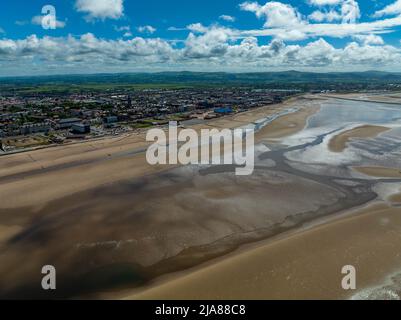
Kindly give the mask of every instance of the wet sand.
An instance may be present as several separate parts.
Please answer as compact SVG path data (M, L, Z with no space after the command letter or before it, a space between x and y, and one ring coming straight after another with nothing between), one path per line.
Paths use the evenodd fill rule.
M0 246L9 239L15 235L22 231L22 228L18 226L14 226L0 225Z
M248 249L187 274L162 284L158 284L140 293L125 296L126 299L347 299L358 291L378 283L378 279L384 279L389 274L401 267L401 209L388 207L384 204L377 204L356 211L349 216L286 237L278 240L259 243L252 249ZM342 275L341 270L344 265L353 265L357 271L357 291L344 291L341 286Z
M329 143L329 147L330 151L335 152L343 152L347 147L347 143L354 138L363 138L363 139L376 137L381 133L389 130L389 128L379 126L365 125L366 126L361 126L341 133L335 136L331 139Z

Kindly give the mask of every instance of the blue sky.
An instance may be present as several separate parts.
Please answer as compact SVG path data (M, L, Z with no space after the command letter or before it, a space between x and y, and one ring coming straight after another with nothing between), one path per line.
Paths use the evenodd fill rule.
M401 0L293 0L271 1L205 0L200 1L186 0L43 0L4 0L0 13L0 76L72 73L155 71L189 70L200 71L275 71L292 69L314 71L358 71L374 69L380 70L401 71ZM44 29L41 24L43 16L41 12L44 5L51 5L56 9L57 25L55 30Z

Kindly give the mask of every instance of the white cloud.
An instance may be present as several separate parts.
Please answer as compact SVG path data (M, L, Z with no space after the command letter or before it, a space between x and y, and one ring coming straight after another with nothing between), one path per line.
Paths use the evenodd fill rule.
M164 61L169 58L174 53L172 48L166 41L159 39L144 39L139 37L129 40L105 40L95 37L92 33L82 35L78 38L70 36L66 37L47 37L40 38L35 35L32 35L22 40L16 40L6 39L0 40L0 60L18 60L20 59L29 61L36 60L51 62L58 64L88 62L95 63L115 63L130 60L134 61L140 58L144 61Z
M200 23L195 23L187 26L186 29L192 32L199 33L204 33L208 31L208 28L204 26Z
M294 27L302 23L302 18L299 12L294 8L290 5L279 2L273 2L268 2L262 6L255 2L247 2L240 4L240 8L245 11L254 12L258 18L265 18L266 20L264 26L265 28L274 27L287 27L291 26Z
M342 19L341 15L336 11L335 10L325 11L327 12L317 10L308 16L308 17L310 20L318 22L322 22L325 21L330 22L337 21Z
M222 56L226 53L229 46L228 42L230 39L231 34L231 30L224 28L212 27L211 29L207 30L204 34L197 36L191 32L188 37L185 43L184 57L196 59L205 58L218 57Z
M228 22L235 22L236 20L236 18L232 16L228 15L222 15L218 18L220 19Z
M309 0L309 3L313 5L320 6L321 6L332 5L330 6L336 5L342 2L344 0Z
M337 5L332 6L328 9L323 8L314 12L306 18L294 8L290 6L276 2L267 2L263 7L256 2L246 2L240 5L241 9L255 13L257 17L267 19L262 30L246 30L238 31L238 35L245 37L253 37L268 36L286 40L299 40L318 37L333 37L340 38L353 37L357 35L379 34L384 33L393 32L393 28L401 26L401 16L368 22L357 22L361 14L358 3L354 0L342 0L337 2ZM271 15L278 10L278 14ZM338 24L333 22L338 20Z
M396 66L396 60L401 58L400 51L399 49L391 46L381 46L361 45L354 42L348 45L342 50L342 54L343 64L348 64L370 65L376 68L380 68L383 66L395 63L394 65Z
M313 21L320 22L326 21L329 22L338 21L342 21L342 23L354 23L360 18L361 14L358 2L354 0L338 0L334 1L318 0L312 0L312 4L320 6L330 5L330 9L323 9L317 10L308 16L309 19Z
M342 3L341 8L341 14L343 23L354 23L359 19L361 15L359 5L355 0L346 0Z
M385 44L383 38L377 35L369 34L371 35L356 35L354 38L359 41L366 45L383 45Z
M35 16L31 19L31 23L34 25L38 25L40 26L42 25L42 21L44 16L38 15L39 16ZM66 22L65 21L61 21L57 20L56 23L56 28L64 28L66 26ZM21 21L19 21L15 22L19 25L23 25Z
M156 32L157 30L157 29L149 25L145 25L147 26L141 26L137 27L138 32L143 33L152 34Z
M123 0L76 0L75 7L78 12L82 12L87 13L86 19L89 20L99 19L103 20L108 19L118 19L123 16L124 12Z
M337 55L341 53L338 51L331 45L322 38L314 42L312 42L301 48L290 56L296 59L292 63L303 62L301 63L305 65L326 66L338 61Z
M128 25L124 26L114 26L115 31L120 32L124 33L123 34L123 37L128 38L128 37L132 37L133 35L131 31L131 27Z
M397 0L397 1L376 12L375 11L374 17L381 17L387 15L392 15L401 14L401 0Z
M171 26L166 30L171 31L184 31L189 30L185 27L186 28L173 27L175 26Z
M331 5L337 5L327 10L317 10L312 13L306 18L295 8L290 5L275 1L269 2L262 6L256 2L245 2L240 4L240 8L245 11L253 12L259 18L263 18L266 20L264 24L264 29L276 29L281 31L277 33L280 38L284 39L288 39L292 38L296 40L302 39L301 34L309 33L302 30L309 29L313 26L322 27L315 24L310 24L308 20L316 22L329 22L340 21L344 24L355 24L360 17L360 9L358 3L354 0L340 0L330 2ZM326 1L314 1L314 5L322 5L330 3ZM291 37L291 34L295 34L299 36Z

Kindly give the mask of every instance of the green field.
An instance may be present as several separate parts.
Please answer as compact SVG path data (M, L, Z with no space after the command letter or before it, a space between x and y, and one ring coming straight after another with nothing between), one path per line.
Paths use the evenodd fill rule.
M367 72L332 73L318 73L291 71L285 72L257 73L207 73L185 72L143 73L76 75L41 76L33 77L16 77L0 78L0 92L27 94L59 94L88 92L126 91L152 89L176 89L222 87L249 87L273 89L299 90L303 91L312 90L325 90L334 89L345 90L349 88L353 90L371 89L396 88L401 86L401 73L395 73L371 71Z

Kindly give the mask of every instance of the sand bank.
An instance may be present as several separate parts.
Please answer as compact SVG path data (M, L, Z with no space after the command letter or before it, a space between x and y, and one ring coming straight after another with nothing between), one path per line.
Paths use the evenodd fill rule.
M322 95L322 97L325 97L334 98L353 101L357 101L373 103L380 103L394 105L401 105L401 94L399 93L382 93L378 94L358 93L352 93L350 94L338 94Z
M375 137L381 133L390 130L389 128L378 126L369 125L365 125L341 133L333 137L330 141L328 146L329 146L330 151L335 152L341 152L345 150L349 141L353 138L371 138Z
M400 193L390 196L388 200L393 203L396 204L400 204L401 202L401 193Z
M401 176L401 168L393 168L374 166L371 167L367 166L356 166L358 167L353 167L354 170L363 174L374 177L383 178L400 178Z
M320 106L307 102L301 109L296 112L291 114L285 115L274 121L257 132L255 136L256 141L260 141L265 139L269 140L282 138L296 133L302 130L306 126L306 122L308 118L320 110Z
M357 290L379 283L389 274L401 266L401 232L401 209L388 207L382 204L360 209L351 216L307 230L277 241L261 243L257 247L219 261L204 268L178 277L178 278L133 295L126 295L126 299L336 299L349 298L356 291L344 291L341 286L342 275L341 270L344 265L354 265L357 271Z

